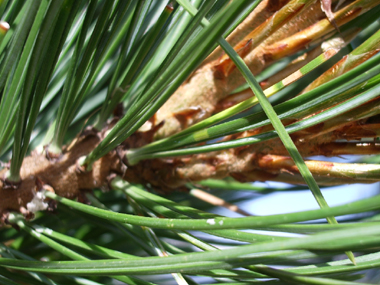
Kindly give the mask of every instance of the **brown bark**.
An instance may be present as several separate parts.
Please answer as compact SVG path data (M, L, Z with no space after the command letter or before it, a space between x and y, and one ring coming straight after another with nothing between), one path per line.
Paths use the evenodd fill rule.
M157 122L165 121L164 126L155 134L155 139L164 138L182 130L185 126L189 126L210 116L215 110L217 103L225 98L235 89L246 81L239 71L233 67L231 60L223 56L207 64L198 69L171 97L159 110L156 115ZM303 49L312 43L323 40L320 38L335 30L327 18L315 23L324 16L319 3L315 3L298 15L294 21L275 32L258 47L256 42L252 45L248 39L244 39L235 48L247 65L253 74L257 74L270 64L277 60ZM379 1L363 1L365 2L357 1L334 13L337 25L343 25L378 4ZM182 115L192 111L192 115L184 119ZM269 20L262 25L273 25ZM256 29L261 29L261 26Z
M91 171L81 171L77 161L80 157L89 153L100 141L99 135L88 135L80 137L72 147L68 149L58 159L52 158L48 159L45 153L32 152L32 154L24 159L20 172L21 178L21 183L14 189L11 187L7 187L8 184L4 178L6 172L6 168L1 171L0 175L3 179L0 182L0 213L13 210L18 211L23 208L27 208L27 203L31 201L34 196L34 192L40 191L43 185L48 185L52 187L57 195L64 197L73 199L79 196L81 190L97 188L106 186L108 177L112 171L120 171L119 161L115 152L112 152L95 162Z
M228 74L225 73L226 65L230 66L230 60L222 56L221 58L208 63L200 68L192 75L188 81L183 84L159 110L156 115L157 122L165 121L164 126L155 134L155 139L163 138L184 129L184 125L188 126L193 124L208 117L214 112L217 102L224 98L239 86L243 84L245 80L239 71L235 68L228 67ZM238 45L237 49L252 72L257 75L260 72L274 60L273 54L279 51L277 47L271 49L270 47L275 38L280 40L298 31L307 27L324 16L319 5L313 4L312 7L302 10L301 15L297 17L292 24L286 25L268 39L263 36L264 43L256 48L257 44L250 45L249 40L244 38ZM198 111L185 122L178 118L178 114L186 113L194 110ZM268 21L262 25L272 26L272 22ZM305 43L301 43L299 50L303 47ZM244 47L242 51L239 47Z

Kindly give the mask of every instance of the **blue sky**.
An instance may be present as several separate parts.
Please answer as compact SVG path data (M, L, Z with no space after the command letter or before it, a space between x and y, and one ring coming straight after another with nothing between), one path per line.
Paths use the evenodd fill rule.
M285 213L315 209L319 208L317 203L309 190L301 191L280 192L264 195L253 200L240 203L239 206L248 212L255 215L265 215ZM324 197L330 206L335 206L362 199L376 195L379 191L380 183L373 184L359 184L345 185L322 189ZM261 185L267 183L255 183Z

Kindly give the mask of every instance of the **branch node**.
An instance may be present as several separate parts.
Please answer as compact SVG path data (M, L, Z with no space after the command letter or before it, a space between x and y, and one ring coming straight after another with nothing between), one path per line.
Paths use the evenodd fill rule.
M51 162L58 162L62 157L62 153L57 153L49 151L49 145L45 145L43 148L45 155L46 159Z
M86 157L84 156L83 156L78 159L77 158L76 165L76 172L79 173L83 173L90 172L92 169L92 167L88 167L88 166L85 162Z
M2 188L5 190L11 189L14 190L18 189L22 182L21 180L16 182L15 181L11 181L6 178L7 173L2 177L0 178L0 182L1 180L3 184Z

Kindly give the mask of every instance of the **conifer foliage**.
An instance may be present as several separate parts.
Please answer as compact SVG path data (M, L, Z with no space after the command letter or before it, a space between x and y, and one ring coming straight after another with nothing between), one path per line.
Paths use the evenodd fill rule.
M380 195L331 208L324 197L320 187L359 183L371 184L380 181L379 151L380 119L380 0L261 0L239 1L217 0L0 0L0 214L0 284L298 284L376 284L380 278L380 226L379 221ZM256 217L238 206L239 202L277 191L309 190L320 209ZM270 181L288 183L265 187L250 183ZM216 206L225 209L222 216L214 213ZM337 162L340 156L348 158L347 162Z

